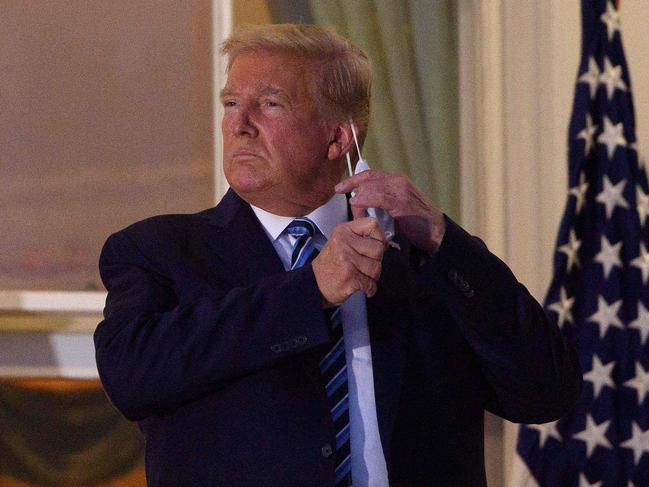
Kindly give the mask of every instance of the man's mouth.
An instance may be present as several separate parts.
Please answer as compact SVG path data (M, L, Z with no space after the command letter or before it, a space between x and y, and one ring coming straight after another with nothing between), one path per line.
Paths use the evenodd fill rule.
M259 155L255 152L248 150L238 150L233 153L232 158L235 159L239 158L241 159L245 159L259 157Z

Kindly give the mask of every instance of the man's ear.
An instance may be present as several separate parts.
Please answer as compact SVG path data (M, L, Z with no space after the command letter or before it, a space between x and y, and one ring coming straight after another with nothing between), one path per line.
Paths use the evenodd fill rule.
M353 135L350 123L348 121L345 121L338 123L334 130L333 135L328 147L328 159L332 161L337 160L344 156L347 152L351 150L354 145Z

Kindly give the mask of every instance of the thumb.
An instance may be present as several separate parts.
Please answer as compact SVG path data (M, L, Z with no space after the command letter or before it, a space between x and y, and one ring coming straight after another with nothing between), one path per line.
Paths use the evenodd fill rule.
M365 208L360 207L356 207L352 205L351 204L351 209L354 220L361 218L364 218L368 216L367 211Z

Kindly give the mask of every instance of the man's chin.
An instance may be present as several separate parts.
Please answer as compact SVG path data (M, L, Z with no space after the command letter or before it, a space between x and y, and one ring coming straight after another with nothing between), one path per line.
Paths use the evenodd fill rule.
M230 187L240 196L245 200L248 201L248 197L254 197L255 194L263 194L267 188L268 184L258 178L253 177L249 174L239 174L244 171L238 171L234 174L228 175L226 173L226 179Z

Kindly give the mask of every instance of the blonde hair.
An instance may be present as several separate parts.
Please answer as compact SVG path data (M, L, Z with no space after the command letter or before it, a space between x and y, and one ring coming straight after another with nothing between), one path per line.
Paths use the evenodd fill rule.
M228 71L237 56L245 52L264 50L293 53L314 62L317 71L314 76L317 94L329 114L333 116L352 118L356 124L360 141L364 140L369 119L372 70L370 62L363 51L344 38L327 28L306 24L270 24L243 27L237 30L222 43L220 51L222 55L228 56Z

